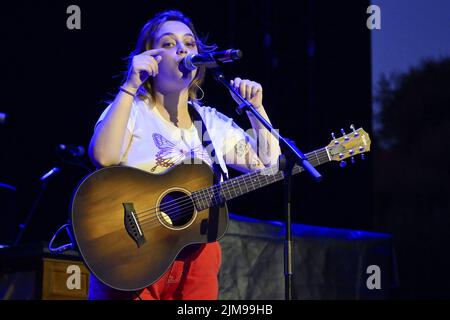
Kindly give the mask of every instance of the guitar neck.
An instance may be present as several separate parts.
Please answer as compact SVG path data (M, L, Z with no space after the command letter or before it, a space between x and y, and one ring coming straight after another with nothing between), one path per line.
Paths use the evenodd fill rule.
M283 179L283 173L279 171L278 164L273 166L239 176L221 183L197 191L192 194L197 210L201 211L224 202L256 190L279 181ZM322 148L306 154L308 161L315 167L331 161L326 148ZM293 175L305 171L301 166L295 165L293 169Z

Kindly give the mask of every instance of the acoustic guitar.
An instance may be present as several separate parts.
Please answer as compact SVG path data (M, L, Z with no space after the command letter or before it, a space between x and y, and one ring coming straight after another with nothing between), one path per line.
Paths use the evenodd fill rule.
M150 285L156 281L166 272L181 250L189 245L216 241L226 233L228 221L226 201L230 200L283 179L283 173L279 171L278 166L269 167L233 178L218 184L213 184L213 172L209 166L197 159L186 159L183 163L173 167L162 174L152 174L139 169L123 166L114 166L102 168L85 177L76 190L71 203L72 223L77 245L86 265L97 278L110 287L121 290L132 291L141 289ZM306 154L310 164L317 166L332 161L340 161L370 151L370 138L364 130L361 128L339 138L335 138L325 147ZM293 170L294 175L303 171L303 167L295 166Z

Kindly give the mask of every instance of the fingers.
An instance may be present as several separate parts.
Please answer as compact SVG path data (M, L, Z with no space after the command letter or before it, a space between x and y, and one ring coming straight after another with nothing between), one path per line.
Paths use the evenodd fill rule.
M248 97L246 94L246 84L248 80L241 80L243 79L236 77L233 82L234 86L235 89L239 91L240 95L246 99L248 99Z
M156 56L164 52L166 50L162 48L158 48L160 49L154 49L148 50L140 54L145 55L152 56Z
M165 49L161 48L157 49L148 50L142 53L141 55L145 57L149 57L152 65L153 66L152 70L154 70L156 69L156 72L155 77L158 72L158 66L157 66L162 59L161 53L164 52ZM155 69L153 61L154 62L156 62L156 67Z
M257 96L255 95L260 91L262 91L262 88L258 83L254 82L254 84L251 88L251 97Z
M127 82L130 87L139 88L150 76L155 77L158 75L159 69L158 64L163 60L162 53L166 50L162 48L156 49L148 50L140 54L133 56L132 60L132 64L128 73Z
M162 58L163 57L159 56L154 57L149 55L141 55L143 54L133 57L133 67L135 71L135 72L140 73L143 71L147 72L149 76L153 76L154 78L158 73L158 64L161 60Z
M151 72L149 72L150 75L154 77L158 74L159 70L158 65L159 61L151 57L148 57L151 59L146 63L148 63L148 67L149 67ZM158 57L160 57L159 55Z
M248 100L254 98L258 93L262 93L262 86L258 83L253 81L247 80L243 80L239 78L235 78L235 79L230 81L231 85L233 85L236 90L239 90L239 92L244 98Z

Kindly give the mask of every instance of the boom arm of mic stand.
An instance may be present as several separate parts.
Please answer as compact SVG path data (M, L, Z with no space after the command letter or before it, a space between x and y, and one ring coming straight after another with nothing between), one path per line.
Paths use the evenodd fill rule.
M286 155L286 156L290 158L296 163L302 167L313 177L316 182L319 182L322 178L321 174L310 164L306 156L291 142L280 135L278 131L274 129L270 123L265 119L260 114L249 101L244 98L226 79L222 72L218 67L212 70L214 78L221 83L233 93L242 103L236 108L236 112L240 115L242 115L243 111L248 111L252 113L264 126L280 143L280 146Z

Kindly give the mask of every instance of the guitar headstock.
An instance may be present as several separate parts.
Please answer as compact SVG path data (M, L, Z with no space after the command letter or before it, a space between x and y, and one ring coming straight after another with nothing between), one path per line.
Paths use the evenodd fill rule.
M354 163L354 156L361 154L362 159L364 159L364 153L369 152L370 148L371 141L369 135L360 127L357 131L352 124L351 126L352 132L346 134L343 129L341 129L342 137L338 138L335 137L334 133L332 133L333 140L329 144L326 148L330 157L330 161L341 161L341 166L345 166L345 161L342 161L350 157Z

